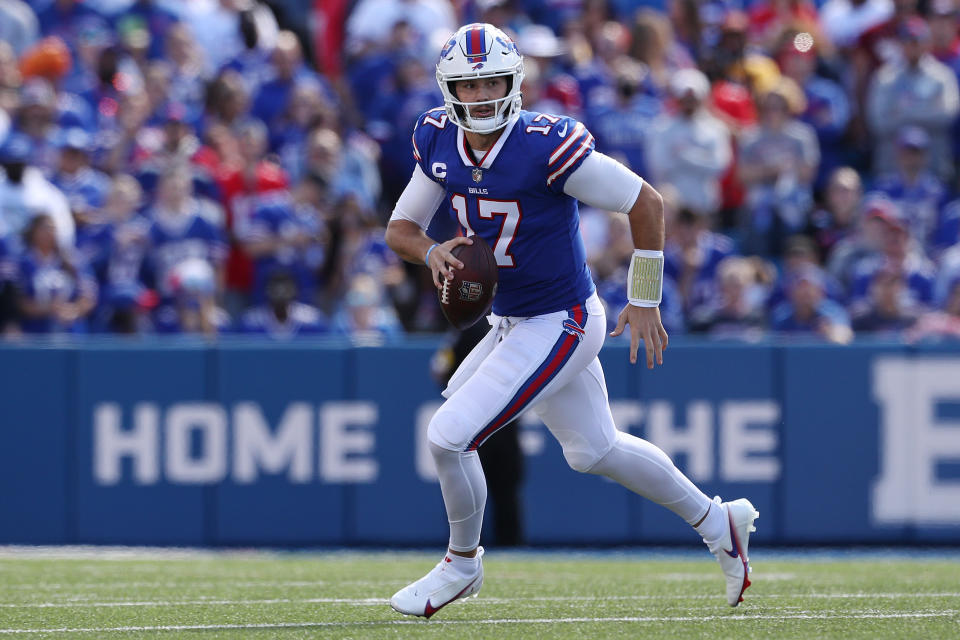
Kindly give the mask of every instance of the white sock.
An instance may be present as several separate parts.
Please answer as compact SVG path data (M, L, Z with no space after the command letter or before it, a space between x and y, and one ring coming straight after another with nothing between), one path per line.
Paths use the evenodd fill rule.
M665 453L650 442L622 432L618 432L613 448L588 472L609 477L632 491L653 501L671 510L692 525L702 518L712 502L676 467Z
M714 543L724 535L728 526L728 520L726 516L726 510L719 504L712 502L708 511L700 525L695 527L698 532L708 544Z
M429 446L435 463L450 527L449 549L466 553L478 547L487 492L484 474L476 451L466 452L452 451L438 446L431 442Z
M471 576L476 573L479 561L478 556L470 557L459 556L448 552L446 556L450 561L447 566L466 577Z

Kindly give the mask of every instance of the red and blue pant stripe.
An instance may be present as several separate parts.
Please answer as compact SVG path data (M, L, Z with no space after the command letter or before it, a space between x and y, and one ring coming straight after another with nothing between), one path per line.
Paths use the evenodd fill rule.
M482 428L467 446L466 451L476 450L487 439L500 429L518 416L557 375L563 367L571 358L582 337L564 330L546 358L533 374L529 376L499 414ZM579 304L568 310L568 317L582 328L585 328L588 316L583 305Z

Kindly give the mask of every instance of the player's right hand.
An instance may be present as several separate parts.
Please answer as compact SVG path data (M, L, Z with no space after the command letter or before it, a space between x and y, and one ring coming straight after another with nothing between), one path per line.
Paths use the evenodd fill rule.
M464 264L451 253L455 247L463 244L468 245L473 243L472 238L461 236L457 236L437 246L430 254L427 266L431 269L433 281L437 289L442 288L442 283L443 279L449 280L453 278L453 269L463 269Z
M609 335L613 337L619 336L628 324L630 325L630 363L635 365L640 342L644 343L646 354L646 362L649 369L653 368L655 363L659 365L663 365L663 352L666 348L668 343L668 335L662 324L659 307L639 307L627 303L619 315L617 326Z

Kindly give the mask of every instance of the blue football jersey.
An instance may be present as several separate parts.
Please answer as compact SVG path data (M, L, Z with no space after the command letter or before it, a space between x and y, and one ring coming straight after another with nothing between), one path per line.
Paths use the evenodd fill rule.
M263 195L256 204L253 214L242 234L243 241L265 240L274 237L290 237L298 233L319 235L319 223L314 216L303 215L314 212L299 210L287 191L277 191ZM252 294L253 303L258 305L266 302L266 285L271 275L279 269L290 271L296 279L299 291L298 300L308 302L314 297L316 263L313 259L312 253L324 248L317 243L312 243L310 247L303 249L287 246L280 247L271 254L260 256L254 259L254 280Z
M499 269L499 284L492 311L499 315L525 317L567 309L587 299L595 289L586 261L586 254L579 230L579 213L576 199L563 192L564 183L594 149L593 137L582 124L572 118L524 111L507 125L495 145L478 160L469 148L463 131L448 119L441 107L422 114L413 133L414 155L423 172L447 191L446 210L468 235L476 234L485 240L494 251Z
M189 258L198 258L206 260L215 265L222 262L226 254L226 243L220 230L195 211L184 212L175 217L154 214L148 231L149 251L158 289L164 296L172 294L170 277L176 265Z
M71 269L59 255L45 256L29 249L21 256L18 269L19 289L23 296L37 303L49 303L54 301L73 302L84 296L96 298L98 291L96 280L83 263L77 263ZM60 323L52 313L37 317L22 316L20 324L25 333L47 333L59 331L82 332L86 330L86 318L79 318L66 325Z

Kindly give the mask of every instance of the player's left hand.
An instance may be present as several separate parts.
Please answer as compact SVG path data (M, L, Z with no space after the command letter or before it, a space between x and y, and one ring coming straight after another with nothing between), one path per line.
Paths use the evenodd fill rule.
M640 339L644 341L647 365L650 370L654 367L654 362L659 365L663 364L662 351L666 349L668 342L668 335L662 324L659 307L640 307L627 303L619 315L617 326L609 335L613 337L620 336L629 323L631 340L630 349L630 364L636 364Z

